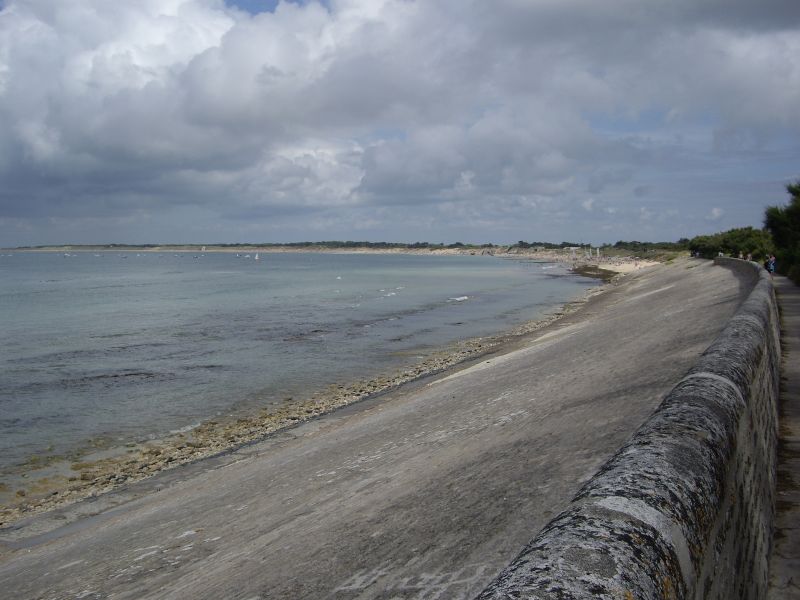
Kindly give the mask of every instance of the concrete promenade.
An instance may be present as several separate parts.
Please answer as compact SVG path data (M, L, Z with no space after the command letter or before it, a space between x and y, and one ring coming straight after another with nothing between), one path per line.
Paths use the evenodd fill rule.
M784 277L776 276L774 280L778 302L781 311L783 362L781 372L781 393L779 407L779 429L777 495L774 545L770 565L770 585L768 599L773 600L800 600L800 288Z
M106 497L36 519L18 528L0 532L0 595L11 598L192 598L264 599L473 598L570 499L583 482L630 437L721 330L750 288L731 271L704 261L685 260L639 272L569 316L519 343L517 348L320 418L235 452L163 474ZM43 533L59 523L68 526Z

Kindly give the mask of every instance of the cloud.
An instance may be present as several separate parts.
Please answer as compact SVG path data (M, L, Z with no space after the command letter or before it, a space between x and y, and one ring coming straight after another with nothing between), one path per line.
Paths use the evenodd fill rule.
M615 235L630 238L676 239L721 224L723 213L706 221L716 208L740 225L760 223L763 204L779 202L787 174L796 173L800 149L800 4L787 0L722 0L657 2L572 0L529 2L518 0L476 1L345 0L271 3L273 10L254 14L217 0L78 0L65 4L41 0L8 0L0 11L0 237L4 244L49 242L68 231L72 241L105 241L110 232L131 241L206 239L237 241L257 235L308 240L310 230L350 237L413 239L421 232L446 240L506 241ZM599 210L587 210L587 191Z

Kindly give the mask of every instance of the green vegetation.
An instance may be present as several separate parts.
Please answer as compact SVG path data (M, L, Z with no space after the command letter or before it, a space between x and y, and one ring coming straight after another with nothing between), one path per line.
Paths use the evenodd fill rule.
M777 262L777 269L779 273L785 274L794 282L800 286L800 179L791 184L787 185L787 190L791 197L789 205L784 207L774 206L768 207L765 212L765 227L772 234Z
M161 244L113 244L93 245L71 244L55 246L51 245L23 246L16 248L22 250L59 250L64 249L129 251L134 250L184 250L201 251L204 247L210 249L238 249L247 250L256 248L315 249L325 250L336 249L401 249L425 249L438 250L446 248L451 249L483 249L499 247L492 243L476 244L468 244L457 242L451 244L422 242L408 243L357 241L333 241L273 243L275 242L253 243Z
M605 245L602 249L603 254L608 257L619 256L637 256L643 258L660 262L668 262L674 260L676 257L687 254L689 241L687 238L682 238L676 242L651 242L629 241L619 241L612 245Z
M494 244L489 243L479 245L457 242L446 245L442 243L417 242L413 243L378 242L360 241L349 241L332 241L254 244L259 247L309 248L332 249L355 249L359 248L374 249L440 249L444 248L457 249L470 249L493 248ZM224 247L253 246L253 244L219 244Z
M637 254L643 254L656 251L675 251L682 252L687 250L690 241L686 238L682 238L676 242L650 242L628 241L618 241L612 247L617 250L623 250Z
M520 240L509 248L519 248L523 249L536 248L540 248L549 250L573 247L581 247L586 245L582 243L570 242L562 242L558 244L547 242L528 242Z
M691 252L696 253L705 258L713 258L721 252L725 255L737 257L740 252L743 256L752 255L752 260L762 261L774 250L771 236L768 231L747 227L743 227L709 235L696 236L689 241L688 248Z
M331 241L309 242L277 243L254 244L260 247L312 248L339 249L367 248L370 249L395 249L418 248L440 248L445 246L442 244L430 244L427 242L418 242L411 244L387 242L349 241ZM228 245L232 247L238 246L235 244Z

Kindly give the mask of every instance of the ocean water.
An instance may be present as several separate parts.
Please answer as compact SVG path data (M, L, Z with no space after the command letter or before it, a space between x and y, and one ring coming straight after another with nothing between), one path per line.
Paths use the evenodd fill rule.
M596 283L570 274L560 266L479 256L296 253L262 254L259 261L232 253L17 253L0 255L0 321L4 337L0 349L0 474L34 456L69 453L100 436L119 444L147 439L196 424L202 419L280 403L290 396L299 398L332 383L346 383L414 363L427 354L460 339L496 334L541 315Z

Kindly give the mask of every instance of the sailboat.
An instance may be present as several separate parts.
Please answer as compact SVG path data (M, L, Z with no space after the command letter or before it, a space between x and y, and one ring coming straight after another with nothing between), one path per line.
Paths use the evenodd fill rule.
M259 255L260 254L256 253L254 259L255 260L259 260Z

